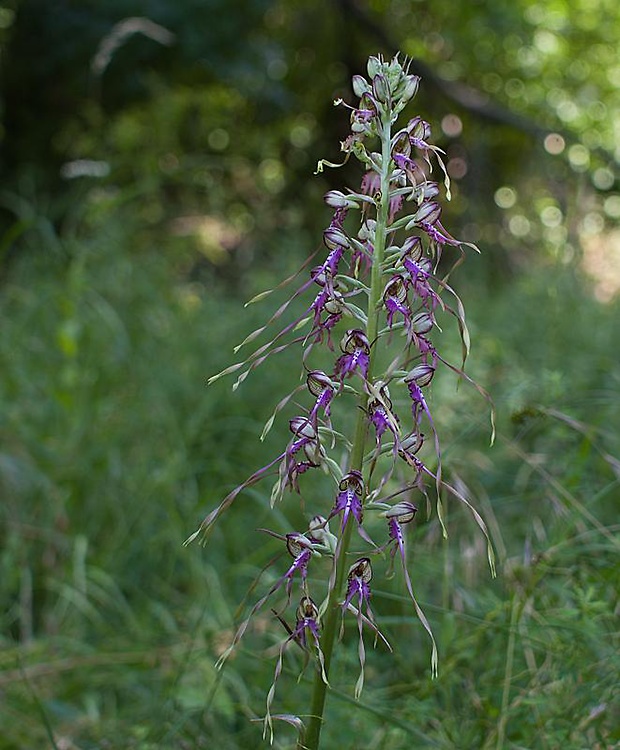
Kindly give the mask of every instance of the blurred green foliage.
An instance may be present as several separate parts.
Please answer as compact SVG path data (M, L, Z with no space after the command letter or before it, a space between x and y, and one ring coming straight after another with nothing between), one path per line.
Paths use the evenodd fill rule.
M328 216L320 197L326 188L360 179L348 169L312 177L317 158L335 158L347 124L330 101L343 95L369 52L402 50L429 68L416 105L441 136L454 182L453 209L446 226L481 245L453 279L465 301L474 344L468 371L493 394L498 413L498 444L488 448L488 417L477 393L446 375L432 386L449 476L460 483L488 520L501 563L498 581L490 581L478 531L458 508L448 507L449 541L443 544L435 520L421 518L411 535L411 574L440 640L440 679L427 680L428 644L397 585L387 580L376 587L374 607L397 652L374 651L362 703L351 705L356 643L347 632L339 654L326 731L326 746L348 748L613 748L619 744L618 552L620 333L617 326L620 279L617 166L619 9L605 0L506 3L336 2L323 9L310 2L58 2L0 1L2 132L0 406L0 748L243 748L259 746L260 728L248 720L260 715L274 666L273 647L285 633L265 612L222 674L212 668L240 617L277 575L277 564L254 582L279 547L255 529L275 523L283 533L300 517L296 503L268 512L269 485L245 492L204 548L181 546L200 519L226 492L274 456L286 439L286 414L263 444L257 438L275 403L296 385L299 365L291 352L259 369L233 396L223 380L206 389L206 378L232 362L231 347L267 318L287 292L242 311L242 300L277 283L315 249ZM308 676L296 684L297 658L291 653L277 698L282 711L305 711ZM443 346L458 361L458 338L446 320ZM136 32L122 23L133 17L150 21ZM294 740L283 725L279 748Z

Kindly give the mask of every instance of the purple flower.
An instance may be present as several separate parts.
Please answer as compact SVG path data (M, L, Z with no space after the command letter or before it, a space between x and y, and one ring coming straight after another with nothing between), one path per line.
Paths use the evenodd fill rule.
M339 485L339 492L334 507L331 512L329 517L330 519L338 514L342 514L341 525L341 530L343 532L351 516L355 519L360 528L363 518L363 508L362 504L365 493L365 485L360 471L353 470L344 476Z
M342 605L343 610L350 610L355 613L358 626L359 639L358 652L360 664L360 673L355 688L355 698L359 698L364 685L365 649L363 638L363 624L368 624L385 641L378 629L370 605L371 590L369 585L372 578L372 567L368 557L358 558L349 569L347 580L347 589L344 601Z
M358 610L362 611L365 608L371 615L373 621L372 613L369 607L369 601L371 596L371 592L369 584L372 578L372 567L369 558L364 557L357 560L349 569L347 581L347 589L345 599L342 606L345 610L352 603L354 599Z
M401 152L397 152L392 154L394 162L397 168L402 171L411 185L414 186L418 184L418 178L424 179L424 171L417 162Z
M387 315L387 323L390 328L394 325L394 318L396 314L402 315L404 321L405 329L409 332L411 321L411 312L409 308L407 297L407 289L404 278L400 274L396 274L387 282L383 295L383 299Z
M409 136L409 140L410 144L427 155L429 151L435 148L428 142L431 135L431 129L429 123L424 121L421 117L417 116L409 121L405 129Z
M312 271L313 281L320 286L321 290L316 296L308 310L313 313L313 324L311 333L314 337L314 343L322 342L324 334L327 334L327 342L330 349L332 349L331 336L331 330L341 318L344 310L344 297L336 287L333 274L326 263ZM335 259L337 254L339 259L342 254L342 247L339 252L335 250L329 255ZM324 312L326 316L322 319Z
M437 476L441 475L441 454L438 436L435 427L433 419L425 398L422 392L422 388L430 383L435 371L435 367L427 363L420 363L405 377L404 382L406 383L411 399L411 405L414 428L414 434L419 434L422 415L425 414L428 419L434 438L436 454L438 463Z
M289 644L294 641L309 655L310 646L314 646L318 666L323 681L328 684L323 653L320 646L319 610L313 600L308 596L302 596L296 612L296 622L293 630L284 623L289 633L288 637L281 644L272 684L267 695L263 737L269 733L271 742L273 742L273 730L271 708L275 695L276 684L282 671L284 654Z
M334 551L334 563L328 586L330 592L335 585L336 563L340 556L343 537L343 533L351 517L356 521L358 533L362 539L376 548L375 544L363 528L363 502L366 494L365 485L360 471L353 470L342 478L339 484L339 491L333 508L329 516L328 520L341 513L341 532Z
M368 340L364 332L358 329L348 329L340 342L340 347L344 354L339 357L335 364L334 375L342 383L345 377L349 376L358 370L361 376L366 379L368 372L369 363L370 347Z
M387 221L388 225L392 224L396 216L401 209L404 203L404 195L395 195L390 197L388 219Z
M437 294L431 286L432 274L432 261L428 258L418 255L418 251L421 246L420 239L416 237L411 239L418 240L419 245L410 243L410 247L406 250L403 246L404 251L401 257L401 261L403 268L407 271L406 281L408 285L412 290L416 297L421 300L423 305L428 306L434 309L439 302L439 298Z
M406 379L405 381L407 384L412 403L412 413L415 429L419 428L422 412L426 413L432 424L432 418L421 389L417 384L414 379Z
M413 520L418 509L414 504L408 501L403 501L393 506L383 514L388 521L389 540L388 544L395 543L391 551L391 557L394 558L396 551L399 551L404 566L406 565L404 541L402 526L409 523Z
M278 480L274 486L271 496L272 505L281 498L285 488L288 487L299 493L298 477L309 469L317 467L321 465L323 454L316 429L308 417L299 416L290 420L289 427L294 436L288 445L280 463Z
M398 448L398 455L402 459L411 467L415 470L416 474L414 479L409 486L417 489L429 500L424 482L424 474L430 474L433 476L420 459L416 455L424 443L424 435L416 431L414 431L400 441Z
M370 196L374 198L379 192L380 195L381 185L381 180L380 176L376 171L369 169L363 175L360 188L362 194Z
M381 187L381 182L380 175L375 171L369 168L363 176L361 184L361 193L375 198L375 196L380 195ZM389 209L388 224L392 223L397 213L402 207L404 200L404 195L395 195L390 197Z
M264 605L270 597L274 594L284 585L287 596L287 606L290 601L294 576L299 573L301 580L302 592L306 591L307 568L313 553L314 544L302 534L295 532L286 535L285 540L287 549L293 560L287 571L273 584L269 590L252 608L248 616L240 625L230 645L220 657L216 663L217 669L221 668L230 654L243 637L253 617ZM267 532L272 535L283 538L271 532Z
M414 340L416 347L420 353L424 356L432 355L431 356L434 361L437 357L437 353L430 340L424 336L415 334L414 336Z
M412 522L417 512L417 507L409 501L403 501L391 507L383 514L388 521L389 539L388 545L393 543L391 554L392 560L398 550L401 561L406 588L420 621L430 637L432 645L431 667L433 676L436 676L438 659L436 643L429 623L424 613L418 603L414 594L412 583L407 569L405 543L402 526Z
M414 227L418 227L424 231L429 238L440 245L447 244L458 247L461 243L449 234L439 220L441 215L441 206L435 201L428 199L434 197L435 191L433 190L424 192L425 199L419 207L416 213L406 225L405 229L411 229Z
M286 587L287 595L290 599L294 574L299 572L303 589L306 589L307 570L313 551L313 545L311 541L301 534L297 533L290 533L286 535L286 545L290 555L294 558L291 565L283 577L287 582Z
M371 390L375 397L369 400L367 407L370 423L374 426L377 446L381 444L381 439L386 430L389 430L394 436L396 447L398 436L399 422L398 417L393 411L393 407L387 386L381 383L377 389L376 383Z
M335 386L332 380L323 372L319 370L314 370L308 373L306 381L308 389L312 395L316 397L315 402L310 412L309 418L315 426L316 425L319 411L322 411L325 418L329 423L331 402L335 393Z
M440 245L447 244L454 246L459 246L461 243L449 234L440 222L437 219L434 223L426 222L421 222L419 225L422 230L427 234L430 239Z
M372 97L369 93L363 95L360 101L360 108L352 110L351 117L351 134L349 138L352 142L361 140L367 135L371 134L373 130L373 126L377 126L377 109Z

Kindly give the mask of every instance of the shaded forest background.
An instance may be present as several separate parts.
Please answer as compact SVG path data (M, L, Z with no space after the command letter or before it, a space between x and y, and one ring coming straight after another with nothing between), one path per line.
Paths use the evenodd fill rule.
M222 673L212 667L240 616L278 573L269 571L248 591L278 548L255 529L273 525L267 485L254 487L223 521L206 548L181 546L201 518L230 489L274 456L287 439L285 418L264 444L257 439L276 402L297 383L299 365L291 353L261 369L234 394L224 380L206 389L206 378L233 361L232 346L268 317L286 293L243 310L243 302L293 272L317 249L330 215L321 197L327 190L360 183L355 165L313 175L318 159L337 160L348 117L332 100L352 101L351 75L363 72L368 54L408 54L423 83L410 111L426 118L445 153L454 191L444 221L452 233L479 246L453 278L467 309L473 342L469 373L492 394L498 412L498 441L488 448L488 417L478 396L445 377L434 384L433 398L448 470L488 520L500 562L498 580L489 579L483 540L459 508L449 509L450 540L442 542L435 517L419 519L411 535L412 577L439 639L440 677L430 681L425 634L392 581L376 587L373 607L396 647L396 658L378 649L369 656L369 675L361 703L352 702L356 643L344 638L325 732L327 748L611 748L620 746L619 570L620 286L620 8L612 0L479 1L339 0L326 4L300 0L55 0L0 0L0 603L0 748L244 748L261 746L258 724L273 671L273 645L284 636L266 613ZM282 712L307 710L308 678L297 683L294 659L278 692ZM292 504L277 509L281 532L298 511ZM285 726L275 746L290 747L295 738ZM457 349L457 335L446 325L444 347Z

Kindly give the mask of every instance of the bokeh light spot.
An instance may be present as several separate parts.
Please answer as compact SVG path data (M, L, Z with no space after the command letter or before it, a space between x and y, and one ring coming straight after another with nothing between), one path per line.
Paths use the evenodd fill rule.
M274 59L269 62L267 66L267 73L268 77L272 80L278 81L283 79L286 75L288 71L288 67L285 61L281 59Z
M284 187L284 177L283 168L281 162L275 159L270 158L262 161L259 167L259 173L263 183L267 190L272 193L277 193Z
M582 224L584 234L589 235L599 234L604 228L604 219L602 215L595 211L591 211L584 216Z
M557 107L557 113L559 118L564 122L572 122L580 115L580 111L576 104L569 100L563 100Z
M523 81L516 78L512 78L505 82L504 89L505 93L511 98L519 98L523 96L524 91L525 87Z
M613 185L615 180L613 172L609 169L605 167L600 167L593 172L592 181L595 186L596 187L601 190L609 190Z
M449 160L447 165L447 169L449 176L457 180L463 178L467 174L468 168L467 162L464 158L460 157L456 157Z
M547 227L557 227L562 223L563 217L562 213L558 207L554 206L546 206L540 213L541 222Z
M517 198L516 192L513 188L506 186L502 186L494 193L494 199L497 206L504 209L508 209L515 205Z
M558 37L554 34L546 30L537 30L534 35L534 43L537 49L539 49L543 54L552 55L558 52L560 46Z
M531 226L530 221L526 217L521 214L516 215L511 217L508 224L510 232L517 237L524 237L529 234Z
M226 149L230 141L230 137L227 131L221 128L216 128L210 132L207 138L208 143L211 148L216 151L222 151Z
M549 133L544 140L544 148L548 153L553 155L557 155L563 152L565 148L565 140L560 134L556 133Z
M620 218L620 195L615 194L606 198L604 202L604 210L607 216L614 218Z
M588 168L590 160L590 154L588 149L584 146L580 144L575 144L568 149L568 158L572 168L576 171L584 171Z
M463 127L461 119L456 114L448 114L441 120L441 127L445 135L452 138L458 137L462 133Z

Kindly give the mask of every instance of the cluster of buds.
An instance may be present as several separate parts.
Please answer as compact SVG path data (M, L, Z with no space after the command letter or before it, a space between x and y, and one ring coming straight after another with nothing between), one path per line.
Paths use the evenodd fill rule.
M285 647L294 642L316 661L317 678L327 684L329 659L333 643L333 619L339 617L341 633L347 616L357 621L361 672L354 693L359 696L364 682L364 629L389 646L370 607L372 570L371 556L399 558L407 593L432 644L431 672L437 674L437 649L429 623L417 601L407 566L405 528L417 514L416 496L423 497L430 512L432 507L427 484L434 485L438 516L442 526L441 493L449 492L468 506L489 542L486 525L472 506L442 475L440 443L429 404L429 389L437 369L444 365L472 383L462 369L470 347L462 303L448 283L448 272L438 270L445 246L455 249L455 263L461 260L463 245L442 226L439 183L431 178L438 164L448 198L450 182L438 147L432 144L429 124L416 115L399 129L396 120L419 88L419 78L397 59L369 58L368 77L353 76L353 90L359 101L353 106L336 101L350 110L351 132L341 145L346 159L357 158L364 168L359 191L328 191L324 200L334 213L323 235L326 257L266 324L248 336L239 348L251 342L282 317L292 301L309 292L312 299L301 316L289 322L252 354L211 379L241 370L234 388L269 357L296 343L302 347L306 383L280 400L262 435L263 439L279 413L304 389L308 395L308 407L288 421L292 438L283 452L229 494L206 518L190 540L206 532L244 489L275 471L277 476L271 495L272 505L281 501L287 492L302 493L314 515L306 530L280 537L293 560L288 569L253 607L220 663L238 643L256 612L281 589L286 593L286 604L276 615L284 623L296 576L300 587L294 625L283 642L267 704L266 730L273 731L271 709ZM438 310L454 316L461 334L464 361L455 366L444 359L433 342ZM309 591L308 569L318 555L331 558L331 573L323 591ZM326 472L334 481L333 500L311 499L313 471ZM333 354L331 372L308 369L313 348L322 344ZM347 546L353 529L368 547L367 555L351 562ZM373 540L367 527L367 517L386 519L384 539ZM352 435L331 422L354 413L358 422ZM378 373L378 351L394 352L388 369ZM398 414L393 399L398 390L404 395L395 403L409 402ZM338 165L321 161L317 171Z

